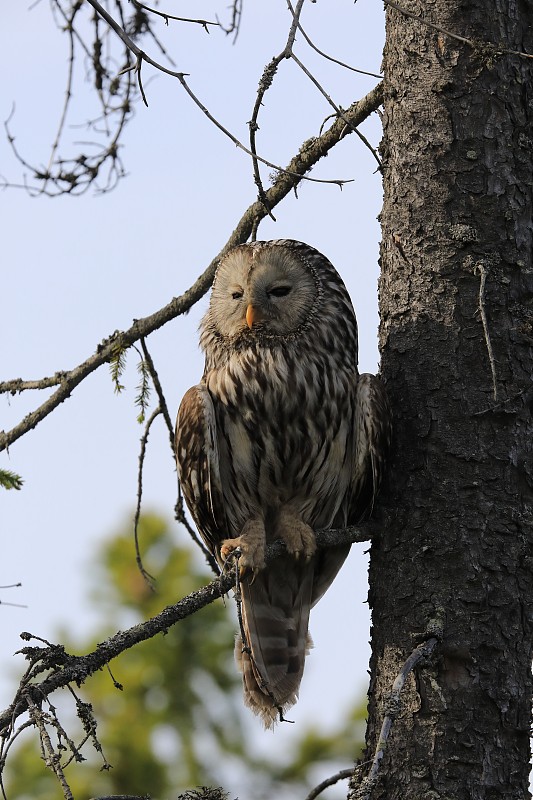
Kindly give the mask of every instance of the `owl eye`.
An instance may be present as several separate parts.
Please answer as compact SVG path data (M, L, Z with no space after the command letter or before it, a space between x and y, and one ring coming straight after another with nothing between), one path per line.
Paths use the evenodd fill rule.
M237 300L243 297L243 291L241 290L237 290L233 292L232 293L232 299Z
M291 292L291 286L285 285L275 287L271 288L268 292L269 295L276 297L283 297L287 295Z

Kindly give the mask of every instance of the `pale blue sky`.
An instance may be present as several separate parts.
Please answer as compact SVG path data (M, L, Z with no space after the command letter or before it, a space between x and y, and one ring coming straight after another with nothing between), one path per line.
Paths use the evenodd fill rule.
M39 378L83 362L105 336L152 312L185 290L216 254L255 195L250 160L206 120L174 80L142 68L150 108L139 105L125 135L122 156L129 174L112 194L36 199L17 189L1 191L2 249L1 378ZM134 508L140 428L135 420L136 355L130 356L124 393L116 397L106 366L87 379L60 408L0 457L0 465L23 475L24 490L0 495L1 584L22 580L22 589L1 593L0 600L27 603L28 609L1 608L0 706L9 704L15 688L9 676L23 670L18 634L22 629L55 640L59 625L83 632L96 622L87 593L87 571L96 542L112 532ZM373 157L353 134L312 172L315 177L356 179L343 188L307 183L275 209L276 222L264 221L258 238L297 238L316 246L337 266L351 294L359 322L361 371L377 370L377 268L381 183ZM161 33L180 70L190 73L189 84L219 120L245 142L257 84L266 63L284 47L290 19L283 0L245 0L242 27L236 44L214 29L208 37L199 27L172 25ZM0 119L6 119L17 102L11 125L18 146L28 160L45 165L63 102L66 71L66 42L52 26L48 4L42 2L31 11L23 1L3 8L0 55L3 79L0 94ZM328 724L366 686L369 632L366 565L362 546L355 548L339 578L312 614L311 630L315 644L292 719ZM317 134L331 107L293 63L284 62L261 111L258 151L271 161L285 165L306 138ZM321 0L304 8L302 23L319 48L354 66L379 73L383 34L383 8L373 0ZM195 309L148 339L173 416L183 392L200 378L202 367L196 331L206 298ZM172 517L176 481L163 424L152 430L145 471L145 506ZM296 51L337 103L345 107L371 89L377 82L319 59L299 36ZM44 399L45 394L0 397L0 428L9 429ZM0 175L19 183L23 173L0 134ZM75 123L87 119L81 62ZM379 141L379 120L375 117L362 128L376 147ZM218 4L194 2L194 13L211 18ZM294 726L283 726L274 734L278 743L290 740ZM272 742L272 734L257 733L258 741ZM74 138L88 138L84 130L73 132ZM176 527L177 542L186 536Z

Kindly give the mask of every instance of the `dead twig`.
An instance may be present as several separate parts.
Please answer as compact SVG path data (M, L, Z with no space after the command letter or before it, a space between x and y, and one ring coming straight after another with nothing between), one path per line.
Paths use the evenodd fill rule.
M240 149L249 155L253 157L252 151L243 144L223 125L217 120L194 93L186 80L187 73L171 70L153 59L148 54L138 47L123 29L97 0L86 0L96 10L137 58L134 66L127 67L123 72L134 70L137 75L139 88L144 104L148 106L147 100L141 80L141 68L144 61L156 69L168 75L177 79L183 88L195 104L210 121L214 125ZM313 182L337 185L341 187L346 183L351 182L351 179L320 179L307 176L299 175L299 179L303 179ZM282 168L259 155L255 154L256 159L267 166L277 171L291 172Z
M491 370L493 391L493 398L496 404L499 400L498 393L498 389L496 367L496 362L494 357L485 305L485 288L487 273L487 267L482 263L477 263L474 268L474 274L480 276L479 301L479 310L482 322L486 346Z
M386 750L388 738L394 721L400 711L400 694L409 675L421 661L429 659L439 641L435 635L416 647L404 663L393 684L392 689L385 702L384 717L371 768L368 774L357 788L349 794L349 800L370 800L372 791L377 782L379 770Z
M311 790L304 800L315 800L327 787L334 785L339 781L349 779L352 775L355 769L351 768L348 768L341 770L323 781Z
M137 497L136 508L134 518L134 537L136 561L139 570L145 581L151 590L155 591L155 578L144 567L140 550L138 532L141 511L143 484L143 473L146 450L146 446L151 427L156 418L162 413L161 408L158 406L152 413L147 421L141 439L138 463L137 484Z

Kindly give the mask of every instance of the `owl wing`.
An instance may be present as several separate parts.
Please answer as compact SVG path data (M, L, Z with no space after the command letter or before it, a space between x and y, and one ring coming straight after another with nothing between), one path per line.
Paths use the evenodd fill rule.
M384 385L379 378L370 374L364 374L359 377L355 394L353 471L347 506L333 521L332 527L343 527L347 525L355 525L370 516L382 479L391 439L391 413ZM313 607L330 586L349 553L350 544L322 550L317 554L312 599Z
M179 408L176 426L175 445L178 473L186 503L203 540L210 552L219 560L219 544L227 535L227 526L221 485L216 420L212 399L206 387L200 384L189 389L184 396Z
M391 441L392 425L392 416L385 388L380 378L370 374L362 374L357 382L355 409L355 442L354 467L352 485L352 497L349 510L348 525L354 525L368 517L372 512L382 479Z

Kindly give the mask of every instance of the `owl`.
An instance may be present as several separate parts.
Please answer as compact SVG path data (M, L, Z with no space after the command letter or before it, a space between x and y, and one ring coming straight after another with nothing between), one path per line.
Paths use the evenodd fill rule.
M241 581L243 638L237 637L235 653L242 675L245 702L269 728L296 702L310 640L308 628L310 610L328 589L349 552L350 544L317 551L315 531L357 524L372 511L390 439L390 411L380 378L357 372L357 322L347 290L333 265L313 247L291 239L248 243L234 248L220 261L212 289L209 308L200 326L200 343L206 357L202 382L186 391L179 409L176 430L177 465L184 496L200 535L222 569L233 553L238 552ZM280 538L286 545L283 554L265 566L265 547Z

